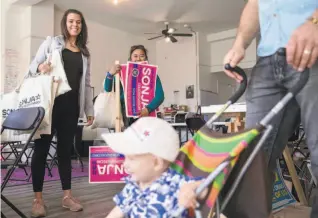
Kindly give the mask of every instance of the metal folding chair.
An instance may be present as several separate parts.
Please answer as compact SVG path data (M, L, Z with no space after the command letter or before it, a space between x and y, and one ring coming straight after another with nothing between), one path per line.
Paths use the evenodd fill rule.
M201 107L199 106L197 111L198 112L194 114L188 113L186 117L185 122L192 136L202 127L206 124L206 122L203 117L201 113Z
M12 165L19 155L20 153L20 147L21 149L24 145L20 142L2 142L1 151L1 169L7 169L12 166ZM26 168L28 165L28 156L25 152L23 155L25 156L26 160L26 162L19 161L18 166L19 168L24 170L27 179L28 175L28 173L26 169ZM26 181L26 179L10 178L10 180L19 181ZM10 150L6 150L7 147Z
M29 137L21 151L18 156L14 161L11 168L8 170L4 180L1 186L1 199L22 218L28 217L24 214L7 199L2 193L7 184L15 169L18 165L21 159L29 145L34 135L38 129L42 121L45 114L44 108L40 107L35 107L33 108L25 108L19 109L10 113L9 115L2 124L1 133L2 134L4 130L11 130L26 131L30 132ZM1 217L6 217L2 212L1 213Z

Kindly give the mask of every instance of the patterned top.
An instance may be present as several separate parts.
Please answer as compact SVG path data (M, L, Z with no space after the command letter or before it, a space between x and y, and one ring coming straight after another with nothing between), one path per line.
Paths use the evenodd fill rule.
M289 40L293 32L309 18L314 12L318 7L318 0L259 0L259 16L261 31L261 40L258 47L258 56L266 56L274 54L280 47L285 47Z
M141 218L145 217L150 218L166 218L171 217L173 212L178 208L178 192L182 184L186 182L195 180L199 180L199 178L195 179L192 179L183 175L179 174L175 171L170 168L165 172L163 173L161 177L157 180L149 187L144 190L141 190L136 182L131 179L131 177L125 177L126 184L122 191L113 198L116 204L121 210L125 215L125 217L136 218ZM187 217L187 212L184 212L182 217Z

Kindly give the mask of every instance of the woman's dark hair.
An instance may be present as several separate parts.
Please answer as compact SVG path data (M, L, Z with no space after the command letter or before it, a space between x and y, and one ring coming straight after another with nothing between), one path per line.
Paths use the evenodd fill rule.
M75 9L68 9L64 14L62 19L61 22L61 30L63 37L64 35L64 40L68 39L70 37L69 32L68 32L66 23L67 21L67 16L71 13L78 14L81 18L81 22L82 26L80 34L78 35L76 40L76 44L84 56L89 57L90 55L89 51L86 45L87 44L88 36L88 32L87 27L83 14L79 11Z
M145 54L145 57L147 61L148 59L148 50L142 45L133 45L135 46L131 46L129 56L129 61L131 61L131 56L134 51L138 49L142 50Z

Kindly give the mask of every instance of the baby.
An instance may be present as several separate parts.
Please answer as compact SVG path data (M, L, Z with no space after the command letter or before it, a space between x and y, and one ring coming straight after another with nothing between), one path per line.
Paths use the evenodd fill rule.
M201 181L196 181L178 173L170 168L170 164L174 162L179 152L179 138L174 128L168 123L161 119L150 117L144 117L139 119L122 133L107 134L103 134L103 138L106 142L114 151L125 155L124 167L130 175L125 179L126 184L122 191L114 197L116 207L108 214L107 218L132 217L145 217L149 218L156 217L172 217L172 213L181 205L187 208L196 206L194 191ZM186 210L181 217L187 217ZM179 191L183 185L181 193Z

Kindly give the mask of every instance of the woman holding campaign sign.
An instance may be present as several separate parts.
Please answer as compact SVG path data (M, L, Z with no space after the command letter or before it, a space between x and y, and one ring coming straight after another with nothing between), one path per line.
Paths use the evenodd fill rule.
M113 66L107 74L104 85L105 92L111 92L113 87L115 74L120 73L121 82L120 91L120 97L122 108L122 112L124 120L128 121L128 125L132 124L138 117L152 116L156 116L156 111L164 100L164 93L159 76L157 75L158 67L153 65L148 65L148 53L146 48L142 45L136 45L131 47L129 55L129 61L125 64L121 65L117 63Z
M56 57L61 62L67 78L65 82L69 87L68 91L60 95L55 99L52 114L52 128L51 135L41 135L40 139L35 140L35 147L31 165L33 189L35 193L35 197L32 208L32 217L44 217L47 213L45 204L42 197L42 193L45 170L46 159L50 148L50 144L55 132L57 139L57 146L58 168L64 194L62 201L62 206L72 211L81 211L83 208L79 201L72 196L71 189L71 151L79 117L83 117L85 112L88 119L88 124L91 124L93 120L93 106L90 83L90 56L87 46L86 48L88 34L86 24L82 13L76 10L70 9L65 12L61 22L61 36L49 37L42 43L30 67L30 72L33 76L38 73L53 73L54 69L53 58L51 63L51 57Z

